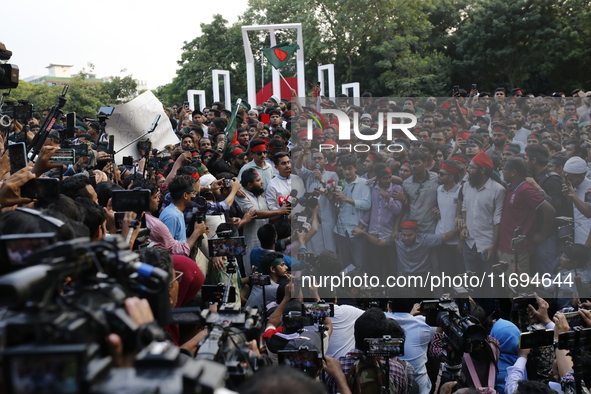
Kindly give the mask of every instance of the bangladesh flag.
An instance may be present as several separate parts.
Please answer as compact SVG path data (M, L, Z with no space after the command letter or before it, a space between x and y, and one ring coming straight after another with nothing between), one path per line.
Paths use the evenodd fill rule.
M236 135L236 131L238 127L237 122L237 113L240 106L249 111L251 107L249 103L239 98L236 102L229 121L225 129L227 139L225 149L222 157L226 160L230 157L230 153L232 148L232 144Z
M288 61L291 55L300 48L298 44L292 45L287 44L289 43L280 43L276 45L276 46L262 50L263 54L274 68L279 69Z

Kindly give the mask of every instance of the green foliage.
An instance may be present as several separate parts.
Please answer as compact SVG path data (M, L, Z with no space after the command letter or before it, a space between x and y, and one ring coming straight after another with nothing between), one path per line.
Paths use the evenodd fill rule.
M215 15L211 24L201 24L202 35L184 44L181 59L178 63L180 67L172 83L156 89L155 95L164 101L168 106L176 102L181 103L186 100L186 91L190 89L205 89L211 99L212 69L230 70L230 80L232 87L232 101L239 97L246 97L246 69L240 28L237 24L228 28L227 23L219 14Z
M306 85L310 92L317 79L317 65L334 64L337 89L344 83L359 81L362 91L371 91L375 96L404 96L411 92L434 96L449 95L452 86L457 84L466 89L472 83L477 83L481 90L491 90L498 86L518 87L534 92L566 91L591 85L591 75L587 70L591 54L591 0L452 0L374 0L362 3L352 0L306 0L287 2L268 0L249 0L249 7L237 23L231 25L218 14L209 24L201 24L201 35L184 43L177 73L172 82L156 89L154 93L168 105L185 102L188 89L204 89L211 103L212 69L230 70L232 101L239 97L246 98L246 69L241 31L241 26L292 23L301 23L303 28ZM90 63L71 83L66 110L84 114L95 114L98 107L134 97L137 93L137 85L131 76L113 77L111 82L93 85L85 82L94 66ZM11 94L11 99L27 99L36 104L38 110L54 105L61 88L21 83ZM248 32L256 63L257 88L271 80L271 67L267 64L261 77L261 47L271 46L269 33ZM295 31L276 31L277 42L296 42ZM281 70L286 77L295 76L295 56Z
M117 76L118 77L112 77L110 82L101 83L100 88L101 92L108 96L111 103L114 103L118 100L129 100L137 95L137 82L133 78L131 74L122 78Z
M233 96L245 98L246 92L243 49L239 26L290 23L301 23L303 28L306 85L310 90L317 79L317 65L334 64L337 89L343 83L360 82L362 91L370 91L376 96L403 96L411 92L427 95L450 95L451 86L458 84L467 90L471 83L477 83L482 90L491 90L498 86L519 87L535 92L568 91L591 84L591 75L586 70L591 54L591 17L589 0L435 0L412 1L404 0L374 0L362 3L351 0L303 0L295 2L279 2L271 0L249 0L249 7L238 22L231 27L218 15L211 24L202 25L202 34L184 46L177 77L169 84L159 88L155 94L169 103L185 101L186 89L211 89L211 69L230 69ZM257 47L270 47L269 33L250 32L249 36L257 64L257 88L271 80L271 67L265 66L264 82L260 75L260 52ZM277 31L277 42L295 42L295 33L288 31ZM286 77L295 75L295 60L291 60L282 71Z
M521 87L531 91L568 90L591 80L583 70L582 59L588 58L591 54L589 32L590 34L588 6L590 2L575 0L518 0L511 2L500 0L481 0L474 4L462 26L457 30L457 50L454 63L454 82L464 84L484 80L491 86Z
M136 95L137 84L131 75L123 77L112 77L112 82L98 83L88 81L94 66L89 62L89 72L84 68L68 82L69 88L66 95L67 101L63 109L63 113L74 112L81 116L88 115L95 116L101 106L116 104L119 99L131 98ZM39 113L45 109L50 108L57 104L56 97L64 90L62 85L49 86L44 84L32 84L20 80L18 87L12 90L7 99L12 100L27 100L35 105L35 111Z

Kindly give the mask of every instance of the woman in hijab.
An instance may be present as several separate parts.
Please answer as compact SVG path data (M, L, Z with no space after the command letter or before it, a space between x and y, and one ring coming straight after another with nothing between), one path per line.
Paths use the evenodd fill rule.
M504 394L505 390L505 381L507 373L506 371L507 367L514 365L518 357L518 345L521 333L518 327L513 323L503 319L498 319L491 329L490 336L497 339L500 345L500 356L497 364L498 368L495 387L496 391L500 394Z
M195 262L191 259L185 256L179 255L172 255L176 281L178 284L178 290L176 300L171 299L171 307L178 308L185 306L195 297L201 288L204 282L204 277L201 271ZM194 354L197 346L202 337L207 334L207 330L203 330L198 332L194 332L188 337L181 334L178 323L167 327L166 330L171 336L174 343L178 346L189 351ZM172 304L173 300L176 303ZM182 343L182 346L178 345Z

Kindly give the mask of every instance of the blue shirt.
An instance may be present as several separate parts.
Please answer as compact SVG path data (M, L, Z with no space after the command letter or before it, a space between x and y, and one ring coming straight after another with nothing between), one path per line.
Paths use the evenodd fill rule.
M185 227L184 216L182 212L178 210L174 204L170 204L160 214L159 218L169 229L171 234L174 239L180 242L186 242L186 236Z
M442 234L433 234L421 233L417 233L415 242L410 245L406 245L402 240L402 235L401 233L395 241L397 248L397 253L399 261L398 271L398 275L410 275L420 273L424 273L430 271L430 264L428 260L430 247L431 248L442 244Z
M366 180L357 176L356 179L344 187L343 194L348 198L354 200L355 204L353 205L345 202L341 202L336 225L334 232L339 235L345 237L353 237L351 231L360 223L363 212L371 208L371 196L370 187L366 184Z

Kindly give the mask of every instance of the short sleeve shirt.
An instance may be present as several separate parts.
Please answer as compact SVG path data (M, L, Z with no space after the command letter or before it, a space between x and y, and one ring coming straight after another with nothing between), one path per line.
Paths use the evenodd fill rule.
M514 253L511 247L511 241L513 237L514 231L517 226L522 226L521 234L526 236L526 244L517 252L522 254L532 252L533 250L533 244L531 238L534 233L534 228L537 216L536 209L546 200L538 191L538 190L525 181L513 188L509 188L506 193L501 217L499 251L506 253Z

